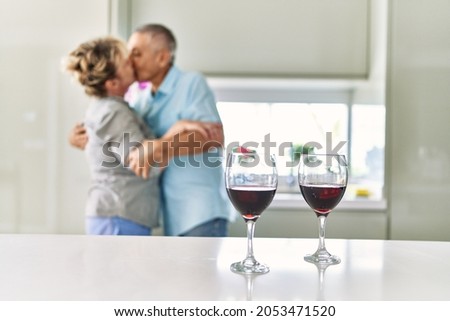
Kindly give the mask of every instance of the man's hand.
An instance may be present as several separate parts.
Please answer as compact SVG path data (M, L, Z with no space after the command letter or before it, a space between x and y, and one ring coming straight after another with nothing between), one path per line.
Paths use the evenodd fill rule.
M84 150L88 141L88 136L85 128L82 123L77 123L73 129L71 131L68 138L70 145L79 149Z

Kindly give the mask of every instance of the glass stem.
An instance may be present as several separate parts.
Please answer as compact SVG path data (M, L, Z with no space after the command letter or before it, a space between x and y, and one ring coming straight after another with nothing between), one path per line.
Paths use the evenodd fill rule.
M319 215L319 241L318 252L321 251L326 251L325 244L325 237L326 219L327 217L324 215Z
M253 244L253 239L255 228L255 221L253 220L249 220L246 222L247 226L247 255L246 260L250 260L254 261Z

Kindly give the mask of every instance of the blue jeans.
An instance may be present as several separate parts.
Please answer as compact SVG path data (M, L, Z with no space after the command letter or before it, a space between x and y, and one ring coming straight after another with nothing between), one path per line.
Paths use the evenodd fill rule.
M181 236L193 236L214 237L223 237L227 236L228 232L228 220L224 219L217 218L207 222L195 227L192 229L180 235Z
M90 235L147 235L145 236L151 235L152 229L129 220L118 217L86 217L86 233Z

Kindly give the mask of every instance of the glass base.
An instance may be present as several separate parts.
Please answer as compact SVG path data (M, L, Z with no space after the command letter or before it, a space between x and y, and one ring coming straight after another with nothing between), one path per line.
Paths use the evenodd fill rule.
M309 254L304 256L304 260L311 263L318 264L325 264L327 265L338 264L342 261L339 257L335 255L331 255L328 251L324 250L318 250L313 254Z
M256 261L248 262L245 259L244 261L236 262L232 264L231 264L230 268L232 272L236 273L245 274L261 274L268 273L270 270L268 266L264 264L260 263Z

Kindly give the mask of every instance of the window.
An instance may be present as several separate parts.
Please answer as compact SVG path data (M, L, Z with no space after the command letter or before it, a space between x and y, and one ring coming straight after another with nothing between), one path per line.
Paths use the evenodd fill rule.
M384 183L384 161L385 139L385 107L377 105L353 105L351 119L351 143L350 147L351 151L351 185L353 197L359 198L366 197L366 198L378 200L383 198L382 192Z
M341 103L263 103L219 101L217 106L224 125L226 147L237 142L241 145L245 145L262 148L270 142L270 151L276 154L279 174L279 185L278 192L285 193L299 193L297 182L297 162L293 153L305 145L314 145L316 152L323 152L333 150L345 154L348 159L350 167L349 185L345 196L345 200L382 200L382 193L384 180L385 107L377 105L352 105Z

